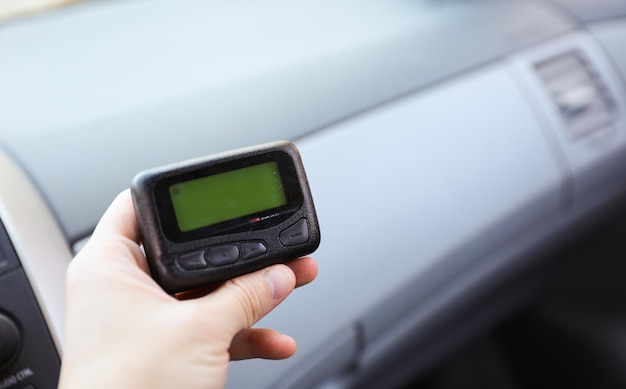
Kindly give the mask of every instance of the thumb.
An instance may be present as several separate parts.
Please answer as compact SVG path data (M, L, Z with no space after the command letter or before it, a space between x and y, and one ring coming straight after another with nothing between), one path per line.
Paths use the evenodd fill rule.
M296 285L296 277L292 270L285 265L280 264L263 269L259 271L238 277L228 281L215 291L204 298L211 299L211 305L219 304L218 311L224 314L222 318L233 336L240 331L250 327L262 318L281 302L292 292Z

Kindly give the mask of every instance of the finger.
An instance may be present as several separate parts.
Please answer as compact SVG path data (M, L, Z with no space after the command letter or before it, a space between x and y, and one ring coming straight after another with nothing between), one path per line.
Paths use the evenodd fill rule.
M186 290L181 292L176 293L175 296L178 300L190 300L199 298L207 295L217 289L222 285L220 284L210 284L202 286L190 290Z
M296 277L296 288L307 284L313 281L317 277L318 273L318 264L313 258L309 257L302 257L289 262L286 265L291 268L294 273Z
M318 273L318 266L315 260L309 257L303 257L291 261L285 264L294 272L296 279L296 288L307 284L313 281L316 277ZM179 300L187 300L202 297L216 290L221 285L211 284L175 294Z
M294 354L297 348L295 340L289 336L271 329L262 328L258 329L248 329L241 331L234 337L229 350L231 356L231 360L241 360L246 359L259 358L275 360L288 358Z
M149 267L146 259L139 247L140 238L131 195L128 189L119 194L113 201L101 218L93 233L83 251L107 252L107 260L129 260L140 267L143 272L149 274ZM87 255L82 257L94 259L102 259L103 255Z
M97 236L110 233L120 235L133 241L138 244L140 239L131 193L129 189L126 189L117 196L110 205L100 220L95 230L93 235Z
M202 303L207 304L206 309L210 312L219 312L225 326L231 337L234 336L242 330L247 329L263 317L288 296L295 287L296 281L295 275L289 267L279 264L248 274L227 281L212 293L202 298Z

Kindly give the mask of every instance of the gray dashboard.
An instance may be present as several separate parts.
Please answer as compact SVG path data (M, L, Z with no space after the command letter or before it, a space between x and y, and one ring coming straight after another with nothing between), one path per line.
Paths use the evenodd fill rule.
M504 275L528 265L534 253L626 193L626 103L626 5L621 1L332 1L255 3L158 0L84 3L0 26L0 171L6 183L0 189L0 215L46 321L58 353L62 355L63 272L71 257L71 246L88 235L108 203L142 169L239 146L279 139L293 140L301 150L318 212L323 239L316 256L321 266L317 282L302 289L260 323L292 334L299 342L298 355L286 361L246 361L231 364L229 387L392 387L422 370L455 342L440 333L443 323L463 317L464 324L453 333L467 336L482 324L461 316L470 303ZM480 320L499 315L495 310Z
M30 171L48 198L70 240L86 235L113 195L125 187L136 172L149 167L248 144L283 138L296 139L376 106L497 59L509 53L574 29L576 24L561 14L536 2L518 1L441 2L425 1L373 1L315 2L292 4L275 1L266 6L242 7L242 3L193 1L182 4L163 0L155 2L136 1L87 3L65 12L5 26L0 42L3 58L0 64L1 103L5 112L0 122L2 143ZM67 186L73 180L84 185Z

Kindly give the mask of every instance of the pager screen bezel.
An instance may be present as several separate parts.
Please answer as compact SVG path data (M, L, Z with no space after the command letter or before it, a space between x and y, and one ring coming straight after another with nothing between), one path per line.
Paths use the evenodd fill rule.
M157 208L159 223L165 236L171 241L177 243L184 243L207 238L248 231L256 231L266 229L281 223L299 210L303 203L303 196L294 162L288 153L278 150L268 152L204 167L200 169L196 168L163 178L156 183L154 189L154 198ZM227 220L226 221L187 231L180 231L169 189L173 185L261 164L268 162L276 162L287 201L285 205Z

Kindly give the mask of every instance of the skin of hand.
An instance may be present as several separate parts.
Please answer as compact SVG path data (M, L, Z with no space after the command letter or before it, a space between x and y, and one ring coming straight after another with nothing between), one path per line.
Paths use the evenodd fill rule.
M183 300L166 294L150 276L148 265L139 245L139 236L131 197L128 189L117 197L103 216L89 242L71 263L67 271L65 340L59 388L221 388L225 385L229 360L254 358L279 359L290 357L295 351L296 345L292 338L273 329L249 328L283 301L294 288L311 282L317 275L317 263L311 258L301 258L229 280L208 294Z

